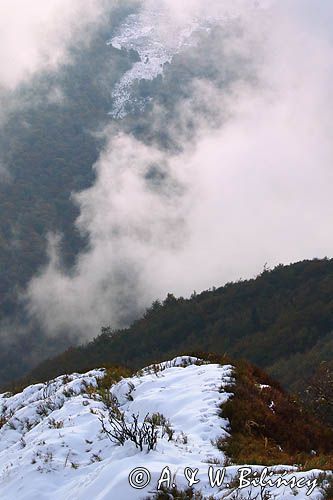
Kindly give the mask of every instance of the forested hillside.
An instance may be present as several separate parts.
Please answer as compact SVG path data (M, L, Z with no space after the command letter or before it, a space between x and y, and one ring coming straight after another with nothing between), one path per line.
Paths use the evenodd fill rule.
M96 366L107 366L114 363L134 368L186 352L202 351L228 355L248 360L265 369L290 391L302 389L321 362L325 361L333 366L333 260L302 261L288 266L279 266L272 270L266 270L255 279L228 284L223 287L192 295L191 299L177 298L170 293L162 303L156 301L141 319L137 320L127 329L115 331L108 327L103 328L102 334L84 346L69 349L61 355L42 364L30 373L28 380L45 380L65 372L90 369Z
M26 294L29 282L48 262L47 250L49 234L61 234L61 268L63 272L72 272L79 253L87 249L88 244L86 235L79 231L74 223L81 212L72 195L92 186L96 180L93 167L106 143L106 127L114 126L116 130L131 134L148 144L154 141L163 149L171 151L176 147L172 142L174 117L180 100L187 98L194 80L207 77L218 86L227 89L232 81L246 77L248 70L245 63L227 65L222 75L212 69L215 60L220 58L223 48L221 44L221 29L216 27L210 31L200 33L200 49L187 46L181 54L176 54L172 65L165 63L164 76L151 80L134 80L131 96L126 105L131 112L119 122L111 113L115 99L113 91L117 83L140 58L135 49L115 48L107 43L128 15L136 12L137 4L129 0L120 6L110 2L102 21L86 37L74 37L71 41L68 58L55 72L48 69L40 72L17 87L14 91L0 94L4 112L0 124L0 379L5 382L24 374L41 360L61 352L72 343L79 343L82 333L69 325L57 331L57 335L48 335L38 318L30 314ZM167 174L155 164L149 175L150 188L159 192L161 183L167 184ZM120 298L121 307L126 313L121 323L126 325L142 312L142 308L125 306L126 299ZM169 110L160 126L156 126L150 103L153 98L155 103ZM126 275L132 289L136 287L136 275ZM183 124L182 128L194 133L193 123ZM148 104L145 108L137 103ZM166 126L170 122L170 132Z
M94 173L91 167L96 160L104 139L92 133L102 129L109 120L107 113L111 105L109 88L124 70L131 66L131 54L108 47L106 42L113 28L129 11L124 8L112 12L112 16L94 34L88 46L73 40L68 64L64 63L59 71L45 71L19 86L14 92L2 95L4 116L0 123L0 164L5 170L0 186L0 375L3 381L18 376L35 364L39 357L58 352L70 344L66 332L62 332L53 340L47 339L39 323L29 318L24 307L24 296L25 288L30 279L47 260L47 234L52 231L63 234L62 254L64 267L72 264L79 249L84 247L85 241L73 225L79 212L71 196L75 192L85 188L94 181ZM103 73L103 82L95 77Z

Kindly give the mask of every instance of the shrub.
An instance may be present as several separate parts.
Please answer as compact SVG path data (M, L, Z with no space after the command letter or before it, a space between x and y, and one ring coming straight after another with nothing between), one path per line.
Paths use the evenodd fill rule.
M158 428L156 424L149 420L149 414L146 415L142 423L139 422L139 414L133 414L130 421L125 421L125 414L118 409L113 408L109 412L108 423L110 428L106 428L103 417L100 417L100 421L102 426L102 431L106 433L110 440L120 445L124 445L126 441L132 441L141 452L146 446L148 452L156 447L158 436Z
M309 386L307 387L305 400L313 409L316 414L320 416L323 421L333 428L333 365L331 366L324 362L319 367L310 380Z
M7 422L7 418L3 415L1 415L0 418L0 430Z
M64 425L63 421L56 421L54 418L50 418L48 423L49 427L50 428L59 429L63 428Z
M161 435L163 438L166 434L168 436L168 440L170 441L174 438L173 437L174 432L169 421L170 420L167 420L163 414L157 412L148 417L148 422L152 423L151 424L161 428Z
M333 500L333 474L331 474L323 473L318 476L318 483L320 490L321 491L323 500Z
M122 367L116 366L112 367L109 367L105 369L105 374L103 378L98 379L97 383L98 385L98 390L102 390L104 389L109 390L112 386L118 382L123 378L128 377L132 374L131 373L128 369Z
M161 490L154 493L154 496L148 498L145 500L204 500L204 496L200 492L196 492L193 488L188 488L185 490L179 490L176 486L171 489L162 488Z
M126 441L132 441L141 452L145 447L148 452L156 448L158 438L167 435L170 441L174 435L169 422L161 413L155 413L151 415L147 414L141 423L139 420L139 414L132 414L131 419L125 420L125 414L119 408L115 399L113 401L109 408L108 419L108 429L105 424L103 415L99 417L102 427L102 431L108 436L110 440L120 445L124 445Z

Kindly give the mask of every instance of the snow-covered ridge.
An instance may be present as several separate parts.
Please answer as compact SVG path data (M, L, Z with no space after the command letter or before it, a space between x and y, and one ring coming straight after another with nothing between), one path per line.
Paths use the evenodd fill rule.
M205 495L223 499L228 490L226 485L211 487L206 473L211 465L223 467L226 457L216 446L216 439L228 437L228 421L219 416L219 407L229 399L234 382L232 365L208 364L196 358L183 356L157 365L151 365L131 377L122 379L109 389L102 385L106 371L101 369L82 374L65 375L45 384L36 384L13 396L6 394L0 395L0 500L33 500L56 499L66 500L115 499L130 500L152 497L162 470L168 466L179 489L189 487L183 471L187 467L198 468L197 478L201 481L195 486ZM163 415L173 435L159 432L156 447L148 453L146 448L141 452L131 440L125 440L122 447L103 431L102 421L106 429L110 429L109 410L110 405L124 417L124 422L129 424L136 415L142 424L146 415ZM151 480L145 488L139 490L130 486L128 479L131 471L139 467L145 467L151 473ZM226 483L236 475L237 466L228 466ZM292 493L283 488L277 498L293 498ZM316 496L306 497L305 490L297 498L316 498Z
M152 471L152 484L165 465L173 465L177 469L186 466L190 456L190 464L203 463L210 459L224 460L223 455L210 443L222 435L227 435L227 422L218 416L218 406L228 398L228 393L220 392L221 387L232 382L232 367L201 364L197 358L183 357L144 369L137 375L122 380L111 388L111 394L118 401L119 407L128 418L139 413L142 418L147 414L161 413L168 419L173 431L173 439L169 442L167 436L158 440L156 449L148 454L137 450L133 442L126 442L123 447L112 442L102 430L100 421L101 415L107 417L107 409L94 390L105 373L104 369L94 370L82 375L74 374L57 378L47 384L36 384L13 396L0 395L0 413L3 425L0 431L0 499L41 499L142 498L128 483L128 473L136 467L144 465ZM139 493L147 495L149 488Z

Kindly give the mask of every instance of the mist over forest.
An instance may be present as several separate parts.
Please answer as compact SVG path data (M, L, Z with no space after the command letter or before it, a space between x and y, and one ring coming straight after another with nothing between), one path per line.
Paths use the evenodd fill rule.
M328 1L267 1L189 1L183 6L172 0L137 1L91 0L86 2L57 0L31 2L2 0L0 8L0 105L0 376L3 383L22 376L43 360L96 337L103 326L118 329L127 327L158 299L163 301L168 293L187 298L197 292L229 282L252 278L274 266L307 259L332 257L333 175L332 109L333 39L327 19L331 19L333 7Z

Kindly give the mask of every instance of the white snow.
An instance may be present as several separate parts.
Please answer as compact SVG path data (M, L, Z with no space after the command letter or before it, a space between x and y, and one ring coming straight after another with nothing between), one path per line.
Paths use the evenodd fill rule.
M122 118L127 115L126 106L129 101L142 109L146 101L134 103L132 95L132 84L138 80L152 80L163 73L163 68L166 63L171 63L172 59L182 48L186 46L193 32L201 27L198 21L194 20L179 27L172 24L169 14L163 7L156 5L154 7L143 9L140 13L129 15L120 28L118 34L106 43L117 49L123 48L128 50L133 49L138 53L140 60L134 63L131 69L124 74L113 90L112 96L114 103L110 114L116 118ZM167 26L167 30L161 28Z
M263 389L270 388L270 386L266 384L259 384L259 388L262 390Z
M155 449L149 452L139 450L131 440L121 446L112 440L102 430L101 417L108 428L108 412L104 402L93 391L106 373L103 369L60 377L46 384L33 385L16 395L0 394L0 418L7 422L0 428L0 500L42 500L141 499L153 494L162 471L168 465L174 481L180 489L188 486L184 473L185 466L199 469L197 477L200 481L195 487L208 496L223 498L227 491L226 484L237 472L237 466L226 466L226 480L222 487L211 487L208 481L208 468L213 464L214 468L224 466L225 456L216 446L216 439L228 437L228 422L219 416L219 408L230 396L229 389L234 382L232 365L207 364L193 357L178 357L173 360L145 368L132 377L124 379L110 388L110 393L129 423L134 413L142 421L146 414L161 413L168 420L173 431L173 438L169 441L167 434L159 438ZM129 473L137 467L144 467L150 471L151 477L150 485L141 490L131 487L128 481ZM289 488L275 489L281 499L295 497ZM306 489L301 489L298 498L317 498L315 493L306 497ZM309 477L311 473L296 473L305 475Z
M165 63L171 63L174 57L187 47L196 47L197 40L194 35L201 31L210 31L213 26L228 24L231 19L238 18L243 9L257 9L267 8L271 0L256 0L252 2L248 0L228 1L221 1L216 11L209 8L200 8L186 9L186 15L177 17L170 9L169 3L162 0L151 0L144 3L138 13L129 15L121 25L115 35L106 43L117 49L133 50L137 52L140 60L134 63L131 69L126 72L116 84L112 92L113 106L110 115L119 119L124 118L128 113L127 107L130 103L131 110L136 109L142 110L149 98L135 100L132 91L133 84L140 80L153 80L158 76L163 74Z

